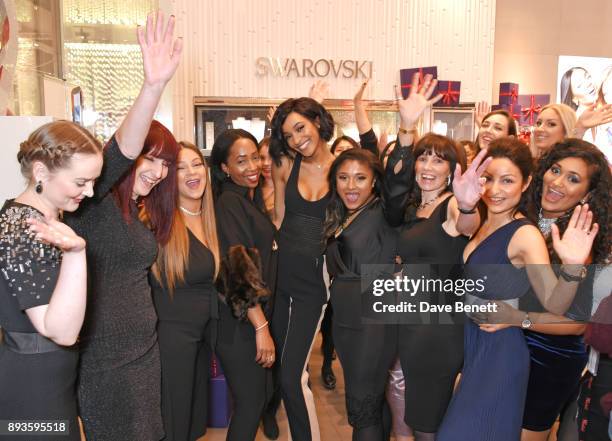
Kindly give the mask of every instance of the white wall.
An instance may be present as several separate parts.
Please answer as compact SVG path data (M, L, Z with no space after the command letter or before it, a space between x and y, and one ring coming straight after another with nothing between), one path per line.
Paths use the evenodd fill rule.
M612 57L612 0L497 0L494 72L492 98L494 102L498 99L498 82L509 81L518 82L520 94L538 93L551 94L551 101L556 101L557 69L559 55L568 55L602 57Z
M284 78L260 77L256 75L255 62L258 57L373 60L374 71L367 99L393 99L393 85L399 83L399 68L439 65L439 79L462 80L461 101L488 99L492 86L493 50L496 0L312 0L308 1L286 0L162 0L162 8L177 15L177 35L184 36L184 52L183 59L173 83L173 104L174 132L178 139L193 140L194 123L193 96L229 96L286 98L305 95L314 80L309 78ZM333 98L351 98L362 79L329 79Z
M1 178L0 193L0 204L3 204L6 199L14 198L24 190L26 186L26 182L20 171L20 167L16 157L20 147L20 143L26 140L31 132L42 125L54 120L49 116L36 116L32 117L24 116L0 116L0 132L2 135L2 144L0 150L0 174Z

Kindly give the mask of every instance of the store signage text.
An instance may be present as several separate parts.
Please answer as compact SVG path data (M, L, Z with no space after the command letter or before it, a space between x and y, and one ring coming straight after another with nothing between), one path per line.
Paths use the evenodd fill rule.
M318 59L319 60L287 58L285 59L270 57L259 57L256 61L256 72L258 76L263 76L288 77L292 76L299 77L317 77L322 78L326 77L345 78L372 78L373 66L373 61Z

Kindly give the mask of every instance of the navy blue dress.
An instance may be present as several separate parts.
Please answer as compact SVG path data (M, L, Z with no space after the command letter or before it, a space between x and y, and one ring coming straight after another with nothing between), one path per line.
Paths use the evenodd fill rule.
M464 344L464 365L461 380L436 437L436 441L516 441L520 439L524 405L529 376L530 357L522 330L516 326L492 333L483 332L472 320L467 320L465 325ZM507 256L508 244L517 230L530 222L525 219L516 219L500 228L479 244L466 261L465 277L474 280L486 277L485 289L478 297L488 300L509 300L519 298L530 290L530 284L525 269L519 269L513 266Z

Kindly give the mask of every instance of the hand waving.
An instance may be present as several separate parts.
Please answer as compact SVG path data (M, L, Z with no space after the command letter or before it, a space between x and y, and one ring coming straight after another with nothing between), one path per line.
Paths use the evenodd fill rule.
M478 154L465 172L461 175L461 168L458 163L454 171L453 185L453 192L457 201L459 209L470 210L475 207L485 190L484 186L485 180L482 175L492 160L491 157L483 160L487 153L487 149L483 149Z
M402 122L402 126L406 128L414 126L425 109L441 99L443 94L439 94L435 97L430 99L437 84L437 80L432 79L432 75L428 74L425 76L423 85L419 88L419 74L415 73L413 77L409 96L405 99L401 99L401 97L397 97L400 116Z
M475 123L478 128L480 128L483 120L486 115L491 111L491 107L486 101L482 101L477 103L476 107L475 118Z
M598 224L593 222L593 213L589 209L588 203L575 208L562 238L560 238L559 230L556 224L552 225L551 233L553 242L553 247L558 256L564 264L570 265L575 264L581 265L586 263L591 251L592 245L599 228Z
M309 93L309 97L316 101L320 104L322 104L324 100L328 97L329 93L329 85L326 81L318 80L311 86Z
M597 108L595 103L585 108L578 119L577 123L577 127L581 127L586 129L595 127L600 125L605 124L612 122L612 104L608 104Z
M86 243L84 239L79 236L69 227L60 221L49 219L44 220L40 219L31 218L26 220L30 226L30 230L35 233L37 239L55 246L66 252L78 252L85 249Z
M151 12L147 17L146 30L139 26L137 31L138 41L142 51L145 83L149 85L158 86L163 86L170 80L177 68L182 50L183 42L181 38L174 40L173 35L175 23L175 17L171 16L164 31L164 17L162 12L158 10L155 25L153 22L153 15Z

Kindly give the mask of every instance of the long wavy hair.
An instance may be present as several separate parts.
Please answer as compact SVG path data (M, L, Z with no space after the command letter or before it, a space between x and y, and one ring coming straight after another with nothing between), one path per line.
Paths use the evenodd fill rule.
M586 72L585 68L579 67L572 67L564 73L561 79L560 84L560 98L562 103L567 105L573 109L573 110L577 110L578 106L574 101L574 96L572 91L571 82L571 78L574 70L580 69Z
M337 191L336 177L340 166L347 161L356 161L366 166L373 172L375 181L373 191L376 196L380 197L382 193L384 170L381 161L371 152L367 150L359 148L345 151L334 160L330 168L328 179L331 197L326 209L326 216L323 227L324 237L326 240L333 236L338 229L346 219L349 213L344 204Z
M146 138L139 158L144 155L148 155L165 160L169 163L167 176L153 188L147 196L141 200L149 220L149 225L155 236L156 240L159 244L166 244L169 239L174 215L175 203L178 192L176 174L176 160L179 150L178 144L170 131L158 121L153 120ZM133 165L113 188L112 193L119 207L125 222L130 224L131 220L130 213L133 207L132 194L136 177L135 173L138 160Z
M541 209L544 174L556 163L566 158L579 158L587 164L589 171L589 187L584 196L589 195L588 200L589 207L593 214L593 221L599 224L598 238L594 243L592 252L593 263L600 264L606 263L611 251L611 223L610 201L612 197L612 178L606 157L599 149L590 143L576 138L567 138L562 142L555 144L539 161L532 182L529 193L529 203L537 214ZM562 235L566 229L573 210L573 206L567 213L559 218L556 223ZM552 239L548 236L547 244L552 261L558 263L558 259L552 247Z
M428 133L421 138L414 147L413 154L416 167L416 161L422 154L434 154L444 160L449 162L450 178L449 184L441 192L452 191L452 185L454 178L454 171L457 164L461 165L460 166L463 173L466 169L466 154L464 148L450 138L438 134ZM418 207L421 203L421 191L415 180L414 184L407 203L404 217L405 221L409 222L415 218Z
M159 283L166 288L172 297L176 285L185 281L185 269L189 264L189 256L190 246L188 232L183 213L179 210L179 198L177 197L173 221L168 242L164 246L160 244L156 261L152 267L152 273ZM179 142L181 149L190 150L196 153L204 165L205 169L205 188L202 198L202 212L200 216L204 234L204 244L210 251L214 258L214 278L218 275L220 264L220 254L212 192L212 188L209 176L209 170L204 157L199 149L194 145L184 141Z
M278 167L281 163L282 156L294 157L295 153L288 145L283 134L282 126L290 113L295 112L306 118L311 122L319 125L319 136L327 142L332 138L334 129L334 120L330 113L320 104L312 98L302 97L304 98L289 99L280 104L275 112L271 122L271 140L269 150L271 157Z

